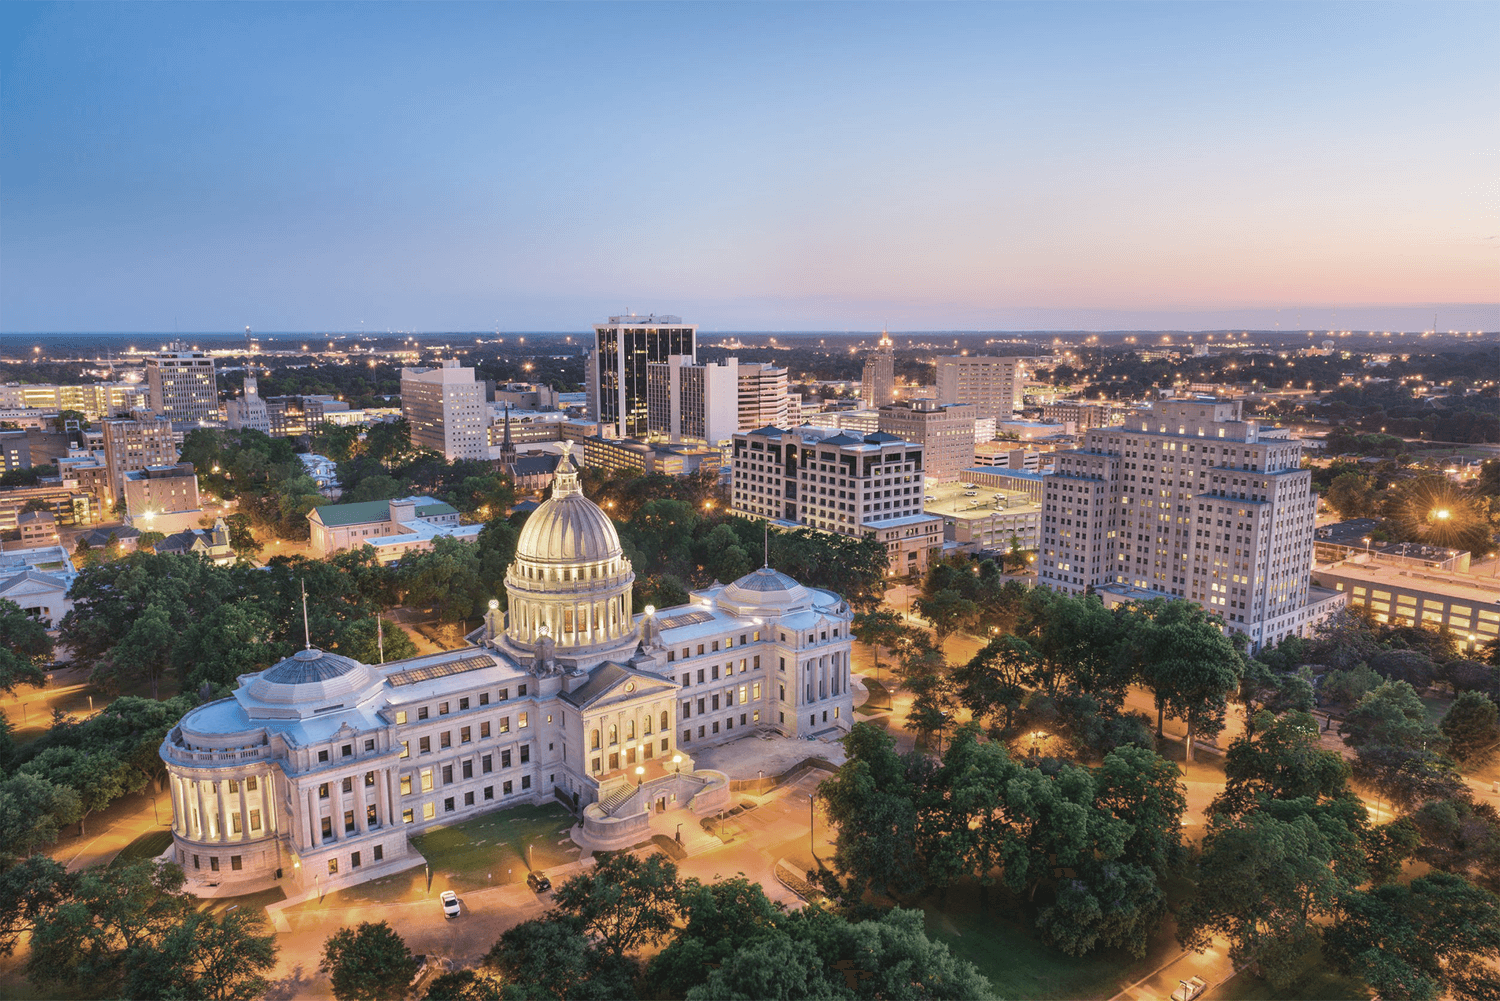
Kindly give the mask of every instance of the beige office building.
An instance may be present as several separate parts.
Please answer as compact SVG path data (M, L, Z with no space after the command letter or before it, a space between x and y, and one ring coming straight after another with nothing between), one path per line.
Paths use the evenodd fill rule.
M865 408L874 409L894 402L898 395L894 370L894 343L887 333L883 332L877 346L877 350L866 360L862 373L861 400Z
M81 412L90 422L120 415L148 407L146 386L138 383L113 382L79 385L35 384L11 384L0 387L0 410L32 409L53 413L69 410Z
M439 369L403 368L401 382L402 414L410 424L413 444L440 452L448 460L466 459L481 460L489 458L488 415L483 384L476 382L474 369L460 366L457 360L449 359Z
M942 405L931 399L918 399L912 401L886 405L879 408L878 430L906 441L922 444L925 457L925 477L928 482L946 482L958 479L962 471L975 464L974 407L968 404Z
M219 402L213 359L207 353L191 349L181 343L175 343L160 355L147 357L145 370L150 409L172 421L213 421L219 418Z
M936 391L939 402L946 404L973 404L976 418L1009 419L1019 404L1026 377L1023 357L955 356L936 357Z
M145 414L134 419L104 421L102 425L105 463L109 471L112 499L119 497L124 490L124 473L153 466L174 466L180 454L177 439L170 420Z
M648 430L651 438L671 443L688 442L718 446L730 440L738 428L739 402L739 367L737 358L728 358L720 363L695 364L690 356L672 355L664 362L652 362L647 365Z
M1309 574L1313 557L1315 496L1309 471L1300 468L1301 444L1282 430L1243 420L1241 401L1165 400L1123 426L1089 430L1083 448L1057 453L1055 471L1045 477L1042 550L1038 563L1039 582L1071 594L1112 586L1138 594L1185 598L1222 617L1228 631L1246 634L1253 652L1309 627Z
M1470 656L1500 635L1500 579L1405 565L1360 555L1351 559L1315 566L1311 574L1316 583L1348 595L1350 604L1367 608L1377 621L1418 625L1450 632L1462 652Z
M788 392L787 369L764 363L739 363L738 368L738 430L747 431L769 426L781 427L787 424Z

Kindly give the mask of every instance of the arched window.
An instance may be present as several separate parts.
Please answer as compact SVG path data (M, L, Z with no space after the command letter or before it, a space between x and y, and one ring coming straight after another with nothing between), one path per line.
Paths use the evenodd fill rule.
M649 736L653 733L652 724L652 719L649 714L645 716L643 723L643 736Z
M608 726L609 738L609 744L614 745L618 743L618 729L616 725L612 724Z
M634 720L627 721L627 740L634 740L636 737L636 729Z
M660 715L660 727L663 732L667 731L670 726L668 715L668 711L663 710Z
M591 742L591 749L599 749L601 745L601 737L599 729L592 729Z

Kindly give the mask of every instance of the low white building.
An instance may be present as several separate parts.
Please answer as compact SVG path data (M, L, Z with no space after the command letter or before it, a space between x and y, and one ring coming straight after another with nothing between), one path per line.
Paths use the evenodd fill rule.
M63 546L44 546L24 549L10 549L0 553L0 599L14 602L27 614L41 621L50 629L56 628L64 616L73 606L67 595L78 574Z
M460 524L459 512L448 504L429 498L415 496L394 500L318 506L309 513L311 550L319 558L325 558L335 552L368 544L374 547L381 562L397 561L405 553L431 550L437 537L452 537L471 542L477 539L482 526Z

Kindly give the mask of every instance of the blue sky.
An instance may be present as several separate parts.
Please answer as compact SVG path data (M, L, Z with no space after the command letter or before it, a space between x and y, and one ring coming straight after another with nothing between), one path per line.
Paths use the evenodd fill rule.
M710 329L1071 328L1345 325L1422 328L1500 325L1500 5L1134 4L253 4L0 6L0 331L127 330L575 329L624 309L678 313Z

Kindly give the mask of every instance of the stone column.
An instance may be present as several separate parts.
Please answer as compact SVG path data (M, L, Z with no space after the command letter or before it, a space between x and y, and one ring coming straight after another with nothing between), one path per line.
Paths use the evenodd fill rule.
M308 847L314 847L321 844L319 813L317 791L316 786L310 786L307 790L308 814L308 821L307 828L310 833Z
M388 770L383 769L376 772L376 807L377 811L376 822L377 826L385 826L390 824L390 814L388 802Z
M183 835L188 834L188 819L185 807L185 799L183 795L181 779L175 774L169 773L174 814L173 821L173 829L176 834Z
M251 837L250 820L247 791L245 787L247 778L242 776L239 782L240 789L239 798L241 825L241 841L248 841Z
M342 779L335 778L329 781L333 837L336 842L344 840L343 821L343 806Z
M216 810L219 826L217 841L226 842L230 839L229 822L229 812L227 798L227 779L215 779Z
M209 840L209 826L202 780L194 779L193 781L196 791L198 803L198 840L203 841Z
M356 831L358 836L366 833L368 829L367 822L367 815L368 805L366 788L364 784L364 775L359 775L354 779L355 793L354 798Z

